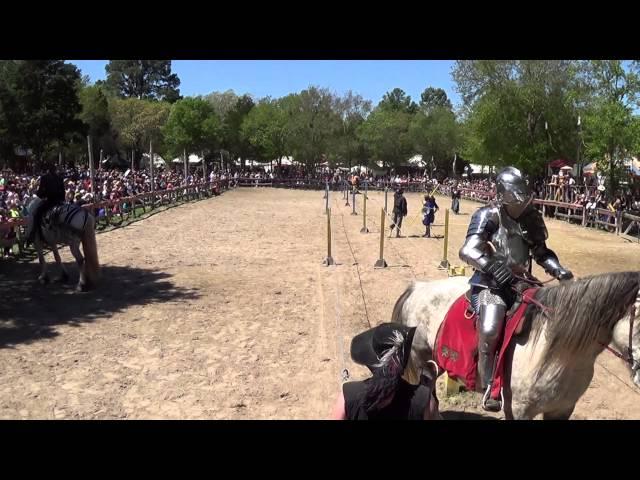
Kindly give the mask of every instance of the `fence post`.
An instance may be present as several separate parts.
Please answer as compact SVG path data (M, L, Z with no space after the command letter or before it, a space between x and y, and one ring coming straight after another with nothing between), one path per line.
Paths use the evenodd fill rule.
M153 210L155 206L155 197L154 195L155 189L154 166L153 143L150 139L150 152L149 156L150 160L150 165L149 169L150 171L150 182L151 189L150 187L151 195L151 210Z
M448 269L450 265L448 261L448 237L449 215L449 209L445 209L445 221L444 238L443 259L440 264L438 268L441 269Z
M323 264L327 266L334 265L335 263L332 257L331 246L331 211L332 210L328 209L327 214L327 256L323 262Z
M349 193L348 189L349 185L345 179L345 193L346 201L345 206L350 206L349 201Z
M94 165L93 152L91 136L89 135L87 136L88 148L88 153L90 173L91 189L92 202L95 198L95 172Z
M328 208L329 202L329 185L327 181L326 185L325 196L325 212L328 216L329 212L329 206Z
M356 199L355 194L356 196L356 190L354 189L352 193L352 211L351 215L357 215L356 208Z
M385 184L385 188L384 192L385 198L384 209L385 213L388 213L388 185Z
M388 266L385 260L383 255L384 247L384 239L385 233L384 235L385 221L385 210L381 209L381 218L380 243L379 258L374 265L374 268L385 268Z
M365 183L365 191L363 199L363 226L360 232L363 233L369 233L367 226L367 188Z

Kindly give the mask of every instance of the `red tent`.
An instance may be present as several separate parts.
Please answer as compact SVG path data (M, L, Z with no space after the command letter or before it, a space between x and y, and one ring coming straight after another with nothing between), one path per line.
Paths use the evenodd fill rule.
M554 168L561 168L565 166L572 166L575 162L565 159L556 159L548 164L549 167Z

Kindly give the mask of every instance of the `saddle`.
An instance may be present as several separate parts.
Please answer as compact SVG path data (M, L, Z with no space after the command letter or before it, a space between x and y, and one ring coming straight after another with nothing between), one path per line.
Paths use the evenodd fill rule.
M444 320L440 326L436 337L434 359L440 368L448 373L449 377L460 381L466 389L472 391L476 391L476 378L478 366L478 353L477 314L471 305L470 296L470 290L457 299L449 309ZM504 331L498 349L498 358L492 382L490 397L500 401L503 385L509 381L505 377L505 365L510 359L507 354L512 343L513 338L522 331L526 311L538 288L527 288L520 293L506 315Z
M59 203L50 207L46 210L42 216L42 225L52 226L56 224L56 219L60 213L63 205L63 203Z

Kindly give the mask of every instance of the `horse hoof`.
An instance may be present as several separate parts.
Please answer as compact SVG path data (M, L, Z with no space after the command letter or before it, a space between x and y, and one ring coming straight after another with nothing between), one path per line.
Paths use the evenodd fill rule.
M76 288L76 291L79 292L88 292L90 289L88 285L84 284L78 284Z
M42 276L38 278L38 282L39 281L41 285L45 285L49 283L49 278L46 276L42 277Z

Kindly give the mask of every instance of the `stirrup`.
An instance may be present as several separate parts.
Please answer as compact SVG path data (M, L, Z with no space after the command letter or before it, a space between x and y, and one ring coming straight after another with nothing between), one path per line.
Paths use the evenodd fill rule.
M504 404L504 396L502 387L500 390L500 394L501 400L495 400L499 405L497 410L494 408L488 406L487 403L490 400L494 400L490 398L492 386L490 382L483 396L481 405L484 410L492 412L497 412L501 411Z

